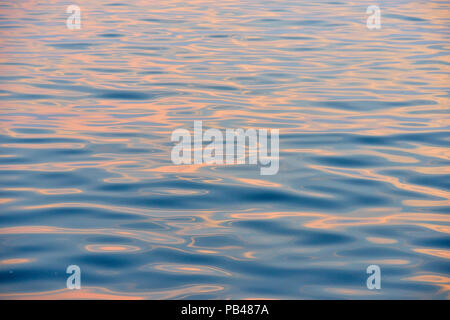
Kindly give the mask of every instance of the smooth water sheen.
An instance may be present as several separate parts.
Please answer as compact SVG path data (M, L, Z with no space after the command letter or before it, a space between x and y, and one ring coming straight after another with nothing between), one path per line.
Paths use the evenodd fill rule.
M0 2L0 298L68 298L231 299L256 298L309 299L449 298L450 282L449 50L449 1L325 1L209 0L12 1ZM205 128L280 128L280 169L277 175L262 176L257 165L174 165L171 160L171 134L177 127L192 130L194 120L202 120ZM382 29L370 31L366 26L368 5L380 4ZM70 264L81 267L81 290L66 289L66 269ZM73 3L81 7L81 30L68 30L66 7ZM381 267L381 290L368 290L366 268L373 263Z

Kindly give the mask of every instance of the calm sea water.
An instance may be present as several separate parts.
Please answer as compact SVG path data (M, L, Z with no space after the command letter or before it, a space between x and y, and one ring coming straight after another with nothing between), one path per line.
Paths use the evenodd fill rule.
M268 1L264 0L180 1L22 1L0 2L0 298L186 298L377 299L381 298L448 299L450 286L449 49L449 1ZM263 176L255 165L174 165L170 159L172 131L178 128L192 129L194 120L201 120L208 128L280 128L280 168L277 175ZM366 289L366 267L373 264L381 266L381 290ZM70 264L81 267L81 290L66 290L66 269ZM366 28L367 6L380 4L382 29L370 31ZM81 7L81 30L68 30L66 7L73 3Z

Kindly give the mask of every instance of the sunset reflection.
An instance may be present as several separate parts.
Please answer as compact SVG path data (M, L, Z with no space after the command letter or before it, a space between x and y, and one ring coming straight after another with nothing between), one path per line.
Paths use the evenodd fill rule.
M368 2L193 0L143 1L76 1L82 12L80 29L67 28L67 3L57 0L7 1L1 3L0 37L0 299L272 299L449 299L450 219L449 79L450 63L448 40L450 4L444 1L395 0L381 5L382 27L371 31L366 26ZM175 163L171 157L175 143L170 138L177 128L193 132L194 121L202 121L204 129L279 130L279 170L274 175L260 175L260 164ZM370 290L366 285L368 265L380 266L382 277L381 289ZM66 285L68 265L81 269L81 288L71 290ZM264 140L257 138L259 152Z

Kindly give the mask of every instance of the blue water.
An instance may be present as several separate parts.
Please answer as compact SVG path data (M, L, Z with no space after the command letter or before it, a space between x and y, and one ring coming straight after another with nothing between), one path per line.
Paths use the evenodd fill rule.
M381 29L368 31L366 9L373 1L270 1L266 0L192 1L75 1L81 10L81 30L68 30L66 8L72 1L1 1L0 7L0 299L43 298L245 299L250 298L304 299L449 299L450 283L449 17L449 1L381 1ZM256 165L173 165L171 134L177 127L192 130L195 119L203 121L204 128L251 128L280 129L280 169L277 175L263 176ZM77 264L81 270L81 290L66 289L66 267ZM381 268L381 289L368 290L366 267L375 264Z

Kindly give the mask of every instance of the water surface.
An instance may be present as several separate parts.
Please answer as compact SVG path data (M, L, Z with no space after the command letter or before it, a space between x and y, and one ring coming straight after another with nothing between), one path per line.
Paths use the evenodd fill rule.
M270 1L266 0L178 1L75 1L81 8L81 30L68 30L66 7L74 2L26 0L0 2L0 298L58 298L233 299L256 298L297 299L449 299L450 275L449 63L449 1L381 1L382 29L368 31L366 9L373 1ZM280 128L280 171L274 176L261 176L257 165L174 165L170 160L172 130L192 127L195 119L210 128ZM382 267L382 290L368 290L366 268L373 263ZM80 265L82 290L66 290L66 268L70 265Z

